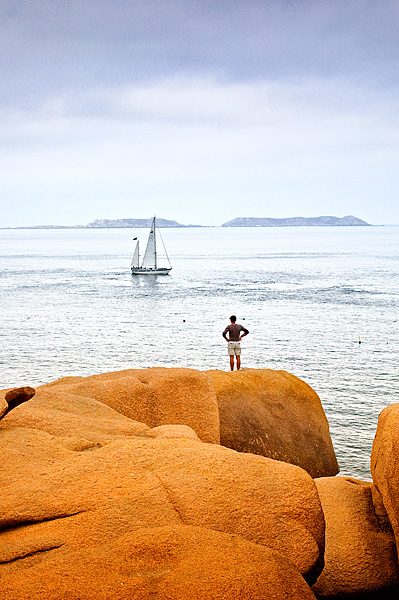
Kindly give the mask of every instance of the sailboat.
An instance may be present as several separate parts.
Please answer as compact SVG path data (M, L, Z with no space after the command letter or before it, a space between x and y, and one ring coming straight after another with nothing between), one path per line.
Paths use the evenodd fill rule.
M140 260L139 239L137 242L131 264L131 270L133 275L145 275L149 274L162 275L167 275L172 269L162 237L156 225L156 219L154 215L145 252L140 266ZM170 267L162 267L158 266L157 247L157 230L163 245L163 247Z

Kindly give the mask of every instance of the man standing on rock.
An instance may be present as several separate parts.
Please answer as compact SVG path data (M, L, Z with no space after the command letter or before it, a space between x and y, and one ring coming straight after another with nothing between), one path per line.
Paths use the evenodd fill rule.
M232 372L234 369L234 356L236 357L237 369L239 371L241 364L240 354L241 356L241 349L240 342L244 336L248 335L249 331L241 325L236 323L236 316L232 315L230 318L231 324L227 326L222 335L227 340L228 344L228 354L230 358L230 368Z

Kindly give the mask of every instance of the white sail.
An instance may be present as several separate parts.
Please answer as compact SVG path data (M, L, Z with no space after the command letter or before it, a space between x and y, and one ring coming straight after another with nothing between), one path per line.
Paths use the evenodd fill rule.
M142 263L142 268L157 268L156 253L156 249L155 226L155 217L154 217L151 228L145 252Z
M131 264L131 267L135 267L135 268L139 267L139 241L137 241Z

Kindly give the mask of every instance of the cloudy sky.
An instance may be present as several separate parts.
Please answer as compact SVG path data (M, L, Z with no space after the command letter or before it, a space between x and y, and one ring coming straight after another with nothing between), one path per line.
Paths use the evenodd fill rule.
M217 225L239 216L285 217L353 214L375 224L399 223L399 4L396 0L5 0L0 3L0 190L2 227L41 224L85 224L97 218L147 218L153 214L185 223Z

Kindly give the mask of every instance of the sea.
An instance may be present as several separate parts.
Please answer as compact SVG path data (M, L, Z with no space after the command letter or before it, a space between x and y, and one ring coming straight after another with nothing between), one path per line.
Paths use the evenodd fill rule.
M222 333L232 313L251 333L242 341L242 368L284 369L307 382L321 397L342 475L370 480L370 454L380 411L388 405L399 401L398 357L399 247L399 227L391 226L350 227L202 228L176 228L160 230L173 267L169 276L132 276L130 266L136 236L145 247L147 229L21 229L0 231L0 297L1 315L0 388L42 384L67 375L83 376L115 370L158 366L229 370L229 361Z

